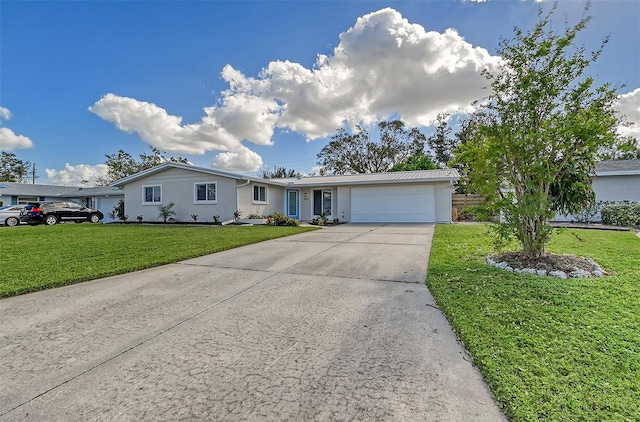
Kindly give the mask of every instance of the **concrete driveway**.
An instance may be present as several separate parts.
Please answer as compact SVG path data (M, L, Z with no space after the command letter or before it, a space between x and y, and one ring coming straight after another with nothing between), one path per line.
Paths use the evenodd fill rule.
M433 230L433 225L342 225L258 244L153 269L17 297L0 300L0 420L97 421L165 421L188 420L235 421L505 421L478 372L473 367L424 284Z

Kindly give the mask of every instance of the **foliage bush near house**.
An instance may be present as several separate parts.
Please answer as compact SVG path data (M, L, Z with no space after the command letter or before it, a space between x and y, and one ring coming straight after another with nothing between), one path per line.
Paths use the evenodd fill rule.
M295 227L300 225L300 222L297 220L286 216L282 214L275 213L269 216L266 223L276 226L291 226Z
M123 199L120 199L118 203L113 209L112 217L116 217L120 220L125 222L128 218L128 217L125 213L125 204Z
M158 207L159 211L159 218L162 218L165 223L171 220L174 215L175 217L176 213L176 212L172 209L175 204L174 202L170 202L168 205L160 206Z
M605 205L601 211L601 216L603 224L618 226L635 227L640 227L640 204L625 203L627 204Z

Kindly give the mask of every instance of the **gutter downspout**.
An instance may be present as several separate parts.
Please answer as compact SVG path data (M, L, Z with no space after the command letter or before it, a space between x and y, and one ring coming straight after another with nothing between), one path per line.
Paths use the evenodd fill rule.
M236 193L236 211L239 210L240 205L239 196L239 189L242 187L249 185L252 182L249 180L247 180L247 182L236 187L237 192Z

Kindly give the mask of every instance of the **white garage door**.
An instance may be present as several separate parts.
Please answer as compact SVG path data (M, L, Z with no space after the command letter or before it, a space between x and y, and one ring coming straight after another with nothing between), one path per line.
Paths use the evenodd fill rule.
M435 185L415 185L411 186L360 187L351 189L351 222L435 222Z

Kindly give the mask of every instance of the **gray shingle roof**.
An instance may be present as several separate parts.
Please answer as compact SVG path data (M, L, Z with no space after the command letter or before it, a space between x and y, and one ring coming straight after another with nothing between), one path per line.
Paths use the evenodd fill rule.
M249 180L262 183L278 185L283 185L280 179L276 180L261 179L254 176L247 176L211 168L194 166L193 165L173 162L166 162L162 164L142 171L116 181L111 185L117 187L123 187L127 184L145 177L165 170L169 168L177 168L208 174L222 176L238 180Z
M110 186L106 187L84 188L68 186L64 186L37 184L31 184L8 182L0 182L0 195L5 196L20 195L24 196L69 197L107 196L108 195L123 195L123 191L119 189Z
M606 174L611 173L636 174L640 174L640 159L633 160L611 160L601 161L596 164L596 175Z

